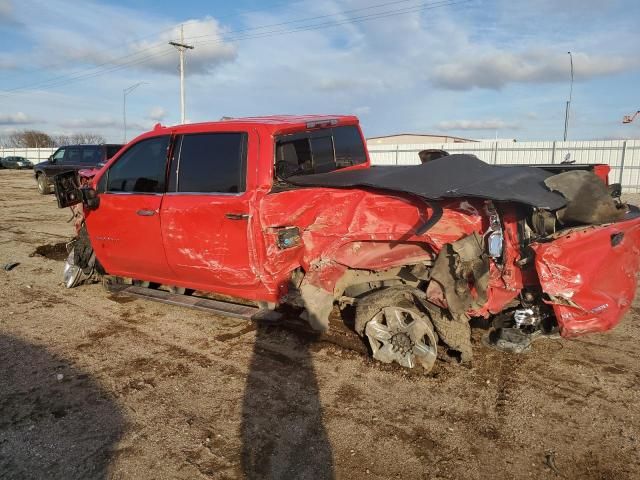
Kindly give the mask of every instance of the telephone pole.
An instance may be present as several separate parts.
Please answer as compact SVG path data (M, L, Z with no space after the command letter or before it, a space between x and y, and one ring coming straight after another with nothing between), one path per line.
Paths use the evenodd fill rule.
M185 96L184 73L184 65L185 49L194 49L194 46L190 45L184 43L184 32L183 25L181 25L180 32L180 42L176 42L170 41L169 44L173 46L177 49L179 53L180 67L180 89L181 111L181 123L184 124L185 122Z

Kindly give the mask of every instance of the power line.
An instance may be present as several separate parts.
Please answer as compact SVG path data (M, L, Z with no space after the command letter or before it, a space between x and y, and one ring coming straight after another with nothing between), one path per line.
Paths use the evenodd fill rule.
M249 40L259 38L265 38L287 34L303 32L368 21L427 10L468 3L473 0L441 0L441 1L370 14L348 18L343 20L327 22L311 25L304 25L287 30L283 29L225 38L212 41L204 41L199 44L211 44ZM106 62L86 70L87 73L80 71L71 74L58 76L48 80L27 86L19 87L0 93L0 97L24 92L31 87L52 88L74 82L91 78L149 62L171 54L173 50L169 50L148 55L142 58L135 58L129 61L103 69L99 68L114 62ZM335 14L311 17L307 21L314 19L343 16L345 12L339 12ZM138 56L149 49L145 49L114 60ZM403 2L395 1L368 7L370 9ZM266 26L240 30L231 33L268 28L270 24ZM287 22L282 22L270 26L301 22L303 19ZM364 9L353 9L360 11Z

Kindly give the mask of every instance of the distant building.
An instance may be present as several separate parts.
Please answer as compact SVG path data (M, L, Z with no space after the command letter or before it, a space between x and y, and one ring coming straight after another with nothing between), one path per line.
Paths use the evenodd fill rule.
M394 135L371 137L366 140L369 145L408 144L432 144L453 143L476 142L476 140L446 135L418 134L403 133Z

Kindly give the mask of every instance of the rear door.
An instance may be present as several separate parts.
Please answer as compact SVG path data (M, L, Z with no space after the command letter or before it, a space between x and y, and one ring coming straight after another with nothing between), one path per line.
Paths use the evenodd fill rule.
M214 133L197 133L180 135L176 139L170 173L169 187L162 206L161 215L163 239L169 265L184 285L196 285L223 293L237 294L239 289L249 290L259 284L254 262L255 252L251 233L252 213L250 209L250 192L246 192L247 154L251 138L247 132L218 132Z
M160 211L165 190L167 159L171 136L166 135L144 139L130 146L108 169L100 178L97 187L100 200L99 207L86 213L86 221L89 235L98 259L110 274L151 281L170 280L173 276L165 256L160 225Z

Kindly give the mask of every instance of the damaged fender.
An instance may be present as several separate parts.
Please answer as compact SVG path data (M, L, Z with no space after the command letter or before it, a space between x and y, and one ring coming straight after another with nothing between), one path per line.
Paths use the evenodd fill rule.
M637 284L636 272L640 269L640 224L637 213L634 218L608 225L569 230L558 235L551 242L531 244L536 256L535 265L543 291L548 297L547 303L552 304L562 337L575 337L586 333L607 331L617 325L632 304Z

